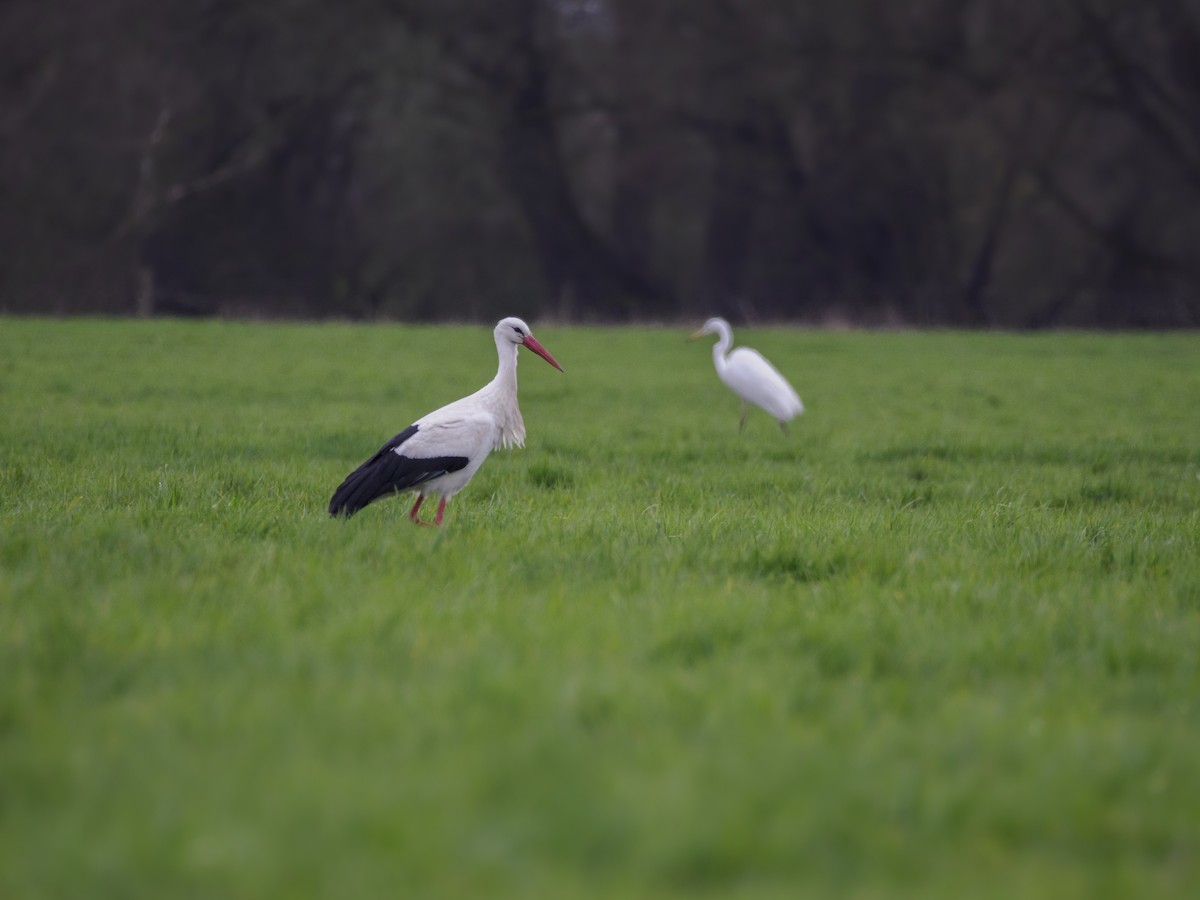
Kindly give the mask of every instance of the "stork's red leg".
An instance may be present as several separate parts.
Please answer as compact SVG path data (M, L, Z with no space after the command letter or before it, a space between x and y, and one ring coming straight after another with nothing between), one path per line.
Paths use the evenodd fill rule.
M447 498L443 496L440 500L436 514L435 523L438 527L442 524L443 516L447 500Z
M419 519L419 511L425 495L418 493L416 501L410 511L409 516L410 520L417 525L421 525L425 524Z

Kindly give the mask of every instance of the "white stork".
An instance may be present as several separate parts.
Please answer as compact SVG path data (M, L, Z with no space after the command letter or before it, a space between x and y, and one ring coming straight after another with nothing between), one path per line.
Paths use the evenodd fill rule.
M758 406L774 417L785 432L787 422L804 411L803 403L791 384L756 350L744 347L729 352L733 337L730 325L723 318L710 318L701 329L691 335L690 340L695 340L705 335L715 334L720 337L713 348L713 359L718 376L741 400L739 430L744 428L748 402Z
M329 514L348 517L375 500L397 493L418 492L408 518L418 525L425 525L418 512L427 494L441 496L434 524L441 525L447 501L468 483L492 450L500 446L524 446L525 430L518 404L517 367L518 348L524 345L559 370L563 370L546 349L533 337L527 324L517 317L501 319L493 331L499 359L496 377L477 392L427 414L396 435L342 482L330 499Z

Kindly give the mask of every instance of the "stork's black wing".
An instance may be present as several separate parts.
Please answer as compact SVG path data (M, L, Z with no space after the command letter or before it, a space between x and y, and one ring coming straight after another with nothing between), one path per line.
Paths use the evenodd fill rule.
M350 474L334 492L329 505L329 513L334 516L350 516L377 499L410 489L439 476L463 469L468 463L468 457L454 456L423 458L411 458L395 451L418 431L418 425L411 425L390 440L366 462Z

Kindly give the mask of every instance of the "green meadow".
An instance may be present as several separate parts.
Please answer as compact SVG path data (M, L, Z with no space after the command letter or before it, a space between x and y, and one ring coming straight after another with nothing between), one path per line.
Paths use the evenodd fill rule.
M737 401L715 377L708 342L686 344L687 328L533 327L566 374L523 351L519 369L527 448L496 452L448 509L443 529L412 527L406 498L377 503L346 522L327 518L328 495L344 476L411 420L484 384L496 370L490 327L8 319L0 320L0 890L4 898L692 897L1019 898L1192 897L1200 880L1200 335L994 334L737 329L734 341L758 348L794 382L808 409L785 433L757 409L739 434Z

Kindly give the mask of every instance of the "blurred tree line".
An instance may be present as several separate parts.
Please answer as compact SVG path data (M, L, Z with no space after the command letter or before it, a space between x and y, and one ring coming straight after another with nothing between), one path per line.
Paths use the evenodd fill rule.
M1200 324L1200 0L341 0L3 0L0 4L0 310L27 311L485 319L511 313L589 320L731 317L1027 327L1056 325L1193 326Z

